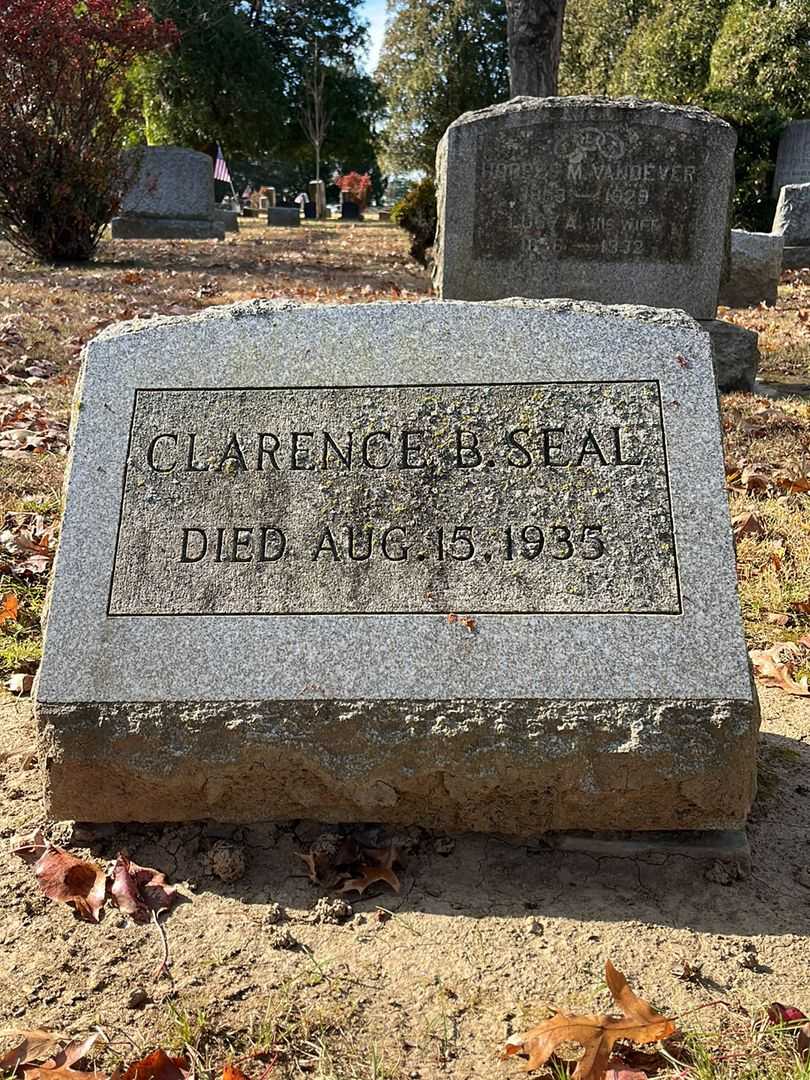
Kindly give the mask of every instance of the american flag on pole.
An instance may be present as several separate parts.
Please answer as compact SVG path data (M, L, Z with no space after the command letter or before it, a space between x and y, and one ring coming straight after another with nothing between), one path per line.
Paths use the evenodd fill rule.
M217 143L217 154L214 169L214 178L227 183L231 183L231 177L223 154L219 143Z

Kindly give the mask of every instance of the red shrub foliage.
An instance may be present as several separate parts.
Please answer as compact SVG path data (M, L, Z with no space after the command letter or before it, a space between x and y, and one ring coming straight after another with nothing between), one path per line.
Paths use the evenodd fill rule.
M354 171L337 178L336 183L345 197L359 204L361 208L366 207L371 190L371 178L369 174L360 174Z
M113 216L131 179L121 155L122 132L128 117L124 81L126 70L138 55L173 42L177 33L170 23L157 24L146 8L123 0L0 0L0 231L15 247L44 261L82 261L91 257L106 222Z

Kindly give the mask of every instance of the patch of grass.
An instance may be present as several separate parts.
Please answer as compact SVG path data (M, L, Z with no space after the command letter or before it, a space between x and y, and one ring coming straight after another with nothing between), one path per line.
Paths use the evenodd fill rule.
M740 597L747 638L751 647L766 647L777 641L794 640L810 632L810 615L795 608L810 600L810 497L807 493L759 492L745 493L730 492L730 509L733 517L754 513L761 524L761 535L743 536L737 540L737 567ZM758 396L736 393L722 398L726 455L731 462L775 466L791 464L805 476L810 475L810 403L798 398L785 398L776 404Z
M665 1050L662 1055L671 1062L672 1068L660 1074L662 1080L762 1080L810 1080L810 1060L801 1061L796 1050L796 1032L787 1027L773 1028L762 1019L743 1023L741 1018L736 1018L729 1026L715 1031L692 1031L683 1036L684 1053L675 1056Z
M0 602L9 594L16 596L19 606L17 618L5 620L0 626L0 679L7 679L17 672L34 673L41 657L42 643L40 620L46 589L44 584L27 585L10 575L0 575Z

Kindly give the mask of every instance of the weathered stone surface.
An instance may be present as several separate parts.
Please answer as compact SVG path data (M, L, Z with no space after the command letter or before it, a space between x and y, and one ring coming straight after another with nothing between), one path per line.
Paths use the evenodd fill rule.
M459 117L447 130L437 153L438 219L434 281L441 297L473 300L494 299L515 295L538 297L574 297L612 303L637 303L684 309L699 319L714 317L726 245L736 136L729 125L701 109L675 107L633 99L575 98L521 98Z
M226 232L238 233L239 229L238 220L239 216L239 212L233 209L217 207L215 210L215 220L221 224Z
M810 267L810 244L796 245L785 246L783 253L782 269L800 269Z
M810 246L810 182L798 184L787 185L781 188L774 219L773 232L783 237L786 246Z
M130 158L139 164L135 182L123 200L121 216L135 216L141 218L195 219L213 219L214 205L213 163L207 154L177 146L150 146L136 148L129 152Z
M111 221L112 239L224 239L224 224L215 218L213 171L212 160L208 155L185 148L170 146L137 147L127 153L136 172L135 181L123 201L120 214Z
M735 229L731 231L731 253L729 278L721 286L719 303L729 307L741 307L754 306L762 302L772 305L777 301L779 278L781 273L784 237L771 233L758 233Z
M324 180L314 180L309 182L308 187L308 195L315 208L315 217L323 220L326 207L326 186Z
M222 222L215 220L203 220L156 218L143 218L132 216L112 218L110 229L112 239L195 239L203 240L212 239L224 239L225 227Z
M268 226L296 227L300 225L300 212L298 207L280 207L273 205L268 208L267 215L267 222Z
M710 336L713 362L717 387L720 391L749 390L753 388L759 364L758 336L756 332L720 319L701 321L701 326Z
M188 318L131 323L105 332L86 348L62 534L35 697L53 816L90 820L219 818L232 821L303 816L323 820L373 820L529 834L552 829L709 829L741 827L753 797L757 709L740 625L709 340L684 314L557 301L492 304L440 303L305 308L257 301Z
M786 185L802 184L810 182L810 120L795 120L788 124L781 136L778 150L776 167L773 184L773 196L778 197L781 189Z

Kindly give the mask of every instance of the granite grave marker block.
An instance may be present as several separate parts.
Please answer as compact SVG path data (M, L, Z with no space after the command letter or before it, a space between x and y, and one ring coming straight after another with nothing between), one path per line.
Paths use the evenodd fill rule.
M521 98L462 116L448 127L437 153L438 223L434 280L441 297L483 301L515 295L535 297L573 297L611 303L636 303L683 309L701 320L714 318L727 240L735 135L730 125L699 108L681 108L633 99L573 98Z
M126 194L119 215L111 220L112 239L224 239L225 225L215 216L213 162L207 154L177 146L146 146L128 151L131 161L137 166L134 184Z
M787 125L780 138L773 184L773 196L778 197L782 188L787 185L810 183L810 119L794 120Z
M44 658L34 693L52 815L86 820L265 819L374 820L528 835L552 829L739 829L752 800L758 713L741 629L709 339L684 313L560 301L303 307L258 301L189 317L134 322L106 330L86 347L66 496L66 512L48 610Z
M810 266L810 182L783 186L779 194L773 225L773 232L782 238L784 243L782 258L782 266L786 269L795 269Z

